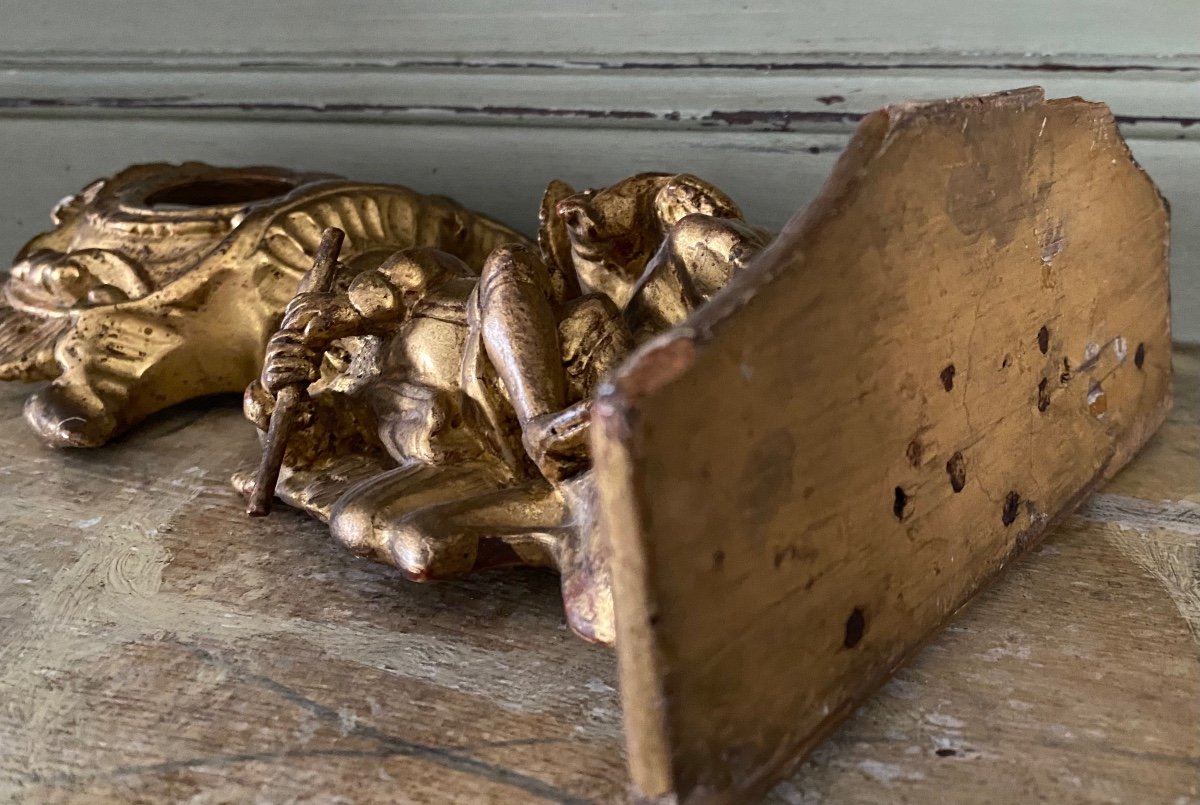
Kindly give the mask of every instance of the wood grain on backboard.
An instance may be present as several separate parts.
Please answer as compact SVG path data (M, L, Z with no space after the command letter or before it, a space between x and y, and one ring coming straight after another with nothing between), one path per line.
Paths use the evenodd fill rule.
M618 649L630 766L637 795L647 801L740 802L766 791L995 574L1129 459L1163 421L1171 401L1167 210L1155 186L1133 161L1106 106L1074 99L1049 101L1035 88L979 98L889 107L865 118L819 197L746 272L684 327L652 344L630 361L598 402L595 447L607 530L614 540Z

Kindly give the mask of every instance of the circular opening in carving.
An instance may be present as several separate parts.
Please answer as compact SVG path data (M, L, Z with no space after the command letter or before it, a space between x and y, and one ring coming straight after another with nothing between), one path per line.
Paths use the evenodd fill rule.
M240 179L199 180L165 188L151 194L144 200L147 207L158 210L177 210L245 204L281 196L289 192L295 187L294 183L281 179L262 177Z

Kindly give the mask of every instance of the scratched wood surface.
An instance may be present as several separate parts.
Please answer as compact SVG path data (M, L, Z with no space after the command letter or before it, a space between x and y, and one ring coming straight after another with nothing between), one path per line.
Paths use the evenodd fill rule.
M320 525L283 510L265 521L247 521L226 481L231 466L254 457L254 437L232 399L171 411L108 450L58 454L39 447L18 417L23 388L0 387L0 800L21 802L622 802L627 790L613 654L571 638L562 621L554 579L537 573L500 573L461 583L419 587L335 549ZM1177 404L1167 423L1133 463L970 606L768 798L772 805L830 803L1138 802L1183 804L1200 799L1200 353L1189 347L1176 352Z

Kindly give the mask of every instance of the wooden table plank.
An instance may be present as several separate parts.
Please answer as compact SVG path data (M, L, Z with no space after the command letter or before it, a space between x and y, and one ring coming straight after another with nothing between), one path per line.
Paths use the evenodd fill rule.
M555 579L539 572L493 573L460 583L418 586L336 549L320 525L283 510L265 521L248 521L226 481L230 470L256 453L252 431L230 399L171 411L108 450L62 454L40 448L19 418L20 387L0 389L0 635L0 799L33 802L622 802L627 791L613 655L573 638L564 627ZM1136 461L973 604L769 797L770 803L996 802L1190 802L1200 797L1200 412L1200 351L1177 351L1177 403L1168 423Z

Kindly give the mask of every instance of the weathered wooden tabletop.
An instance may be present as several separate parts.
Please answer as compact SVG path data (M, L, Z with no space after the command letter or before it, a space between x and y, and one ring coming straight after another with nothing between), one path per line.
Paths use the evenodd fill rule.
M613 654L575 639L563 625L555 578L536 572L498 572L461 583L410 585L389 569L352 558L327 541L325 527L287 511L251 522L226 481L232 468L256 455L254 436L234 399L198 404L159 418L113 447L92 452L55 453L40 447L20 420L21 387L0 388L0 799L31 802L622 802L627 791ZM979 598L771 795L774 803L1200 802L1200 351L1177 352L1177 405L1169 421L1137 460Z

